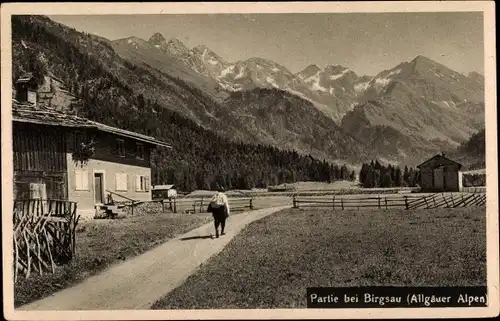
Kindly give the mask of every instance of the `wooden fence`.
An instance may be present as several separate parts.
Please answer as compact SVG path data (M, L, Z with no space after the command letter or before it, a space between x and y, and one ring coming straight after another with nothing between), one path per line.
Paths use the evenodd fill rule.
M330 197L318 196L307 197L294 195L292 199L294 208L305 207L309 208L314 207L337 209L343 210L346 209L351 209L374 208L378 209L401 208L407 210L422 208L426 209L444 207L448 208L472 206L484 206L486 202L486 195L474 193L446 194L418 195L390 196L364 197L339 197L337 194Z
M202 197L197 199L193 198L175 198L158 201L162 204L162 208L163 212L170 210L174 213L180 212L197 213L206 213L207 208L209 204L211 197ZM245 197L241 198L228 198L231 211L254 210L254 198L250 197Z
M14 207L13 215L14 233L13 238L14 244L13 248L14 254L14 280L17 281L20 275L24 275L28 279L32 271L41 275L45 272L54 272L56 264L62 264L66 263L72 259L75 253L76 245L75 232L80 216L76 215L77 203L64 200L48 200L30 199L28 200L14 200Z

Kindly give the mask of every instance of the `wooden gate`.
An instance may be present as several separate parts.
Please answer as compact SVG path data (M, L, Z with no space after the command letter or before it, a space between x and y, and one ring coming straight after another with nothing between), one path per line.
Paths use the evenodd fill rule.
M15 200L13 213L14 235L14 280L16 282L21 274L28 278L32 271L37 272L41 275L45 272L54 272L56 265L67 263L72 259L75 253L75 232L80 216L76 216L77 203L63 200L51 200L29 199L27 200Z

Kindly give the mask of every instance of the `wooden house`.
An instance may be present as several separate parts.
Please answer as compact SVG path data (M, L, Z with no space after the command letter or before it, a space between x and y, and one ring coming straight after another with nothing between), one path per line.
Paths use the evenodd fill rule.
M146 201L151 200L150 182L151 174L150 154L155 147L172 148L169 144L159 141L152 137L113 127L32 103L27 95L19 94L12 107L13 127L14 199L36 198L68 200L78 202L78 213L87 217L95 215L97 210L109 204L110 197L117 201ZM27 85L20 90L29 90Z
M461 190L461 179L460 170L462 165L446 157L444 153L434 156L416 167L420 170L420 184L422 192L443 192L447 191L452 192Z

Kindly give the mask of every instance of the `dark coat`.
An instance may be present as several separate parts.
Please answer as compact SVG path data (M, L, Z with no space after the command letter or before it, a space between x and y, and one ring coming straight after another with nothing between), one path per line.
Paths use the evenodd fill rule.
M221 206L217 208L213 208L211 204L211 202L208 206L207 211L208 212L213 214L214 218L217 217L221 218L222 217L227 218L229 215L226 206Z

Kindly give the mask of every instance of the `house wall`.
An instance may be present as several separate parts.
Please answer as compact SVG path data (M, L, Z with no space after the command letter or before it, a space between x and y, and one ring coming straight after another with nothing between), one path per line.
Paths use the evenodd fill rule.
M129 138L100 131L95 131L93 132L88 132L87 135L96 141L96 147L94 159L110 162L125 164L135 166L150 167L150 158L151 146L150 144L142 143L144 148L144 154L142 159L138 157L137 150L137 144L142 142ZM117 140L123 140L125 149L125 156L118 156Z
M431 169L427 168L425 169L421 169L421 189L423 192L440 191L460 191L459 182L459 173L456 169L452 167L453 168L445 168L444 171L440 173L440 177L433 177L436 173ZM440 184L434 180L439 180L443 181L443 175L446 182L445 188L443 188L442 183Z
M70 200L78 202L78 213L84 217L93 217L95 214L95 200L94 173L103 173L104 200L109 193L105 191L108 190L134 200L147 201L151 200L151 192L150 188L151 180L151 168L149 163L150 155L150 146L144 146L144 159L138 159L136 153L134 140L111 134L96 132L87 132L87 138L92 138L96 141L95 149L95 154L83 167L80 163L76 164L72 159L71 153L67 154L68 172L68 195ZM77 186L75 170L83 170L87 178L88 185L86 190L77 190ZM117 190L116 173L126 173L127 191ZM143 176L147 177L147 181L148 187L146 191L137 191L137 175ZM125 147L125 157L121 157L117 155L117 148L116 139L124 139ZM116 195L112 195L114 201L127 201ZM73 142L70 143L72 150L75 145L75 136L73 136Z
M62 127L47 126L15 122L13 124L13 156L14 178L14 199L27 199L41 194L37 193L33 194L33 187L36 185L44 190L43 197L50 199L67 199L67 182L66 178L67 172L66 144L67 130Z
M77 201L79 214L86 217L93 217L95 213L94 178L94 173L103 173L103 177L104 195L109 194L105 191L108 190L135 200L146 201L151 200L151 191L136 191L136 175L142 175L151 178L151 169L148 167L144 167L117 163L91 159L83 167L79 164L70 161L71 156L68 153L68 192L69 200ZM75 170L81 170L86 171L88 186L87 190L76 190L76 181ZM127 191L116 191L116 173L127 173ZM124 199L112 194L114 201L126 201Z
M427 191L432 189L433 187L433 171L430 169L426 168L421 170L421 180L420 184L422 191Z
M447 171L449 172L444 172L446 183L446 190L449 191L458 191L460 190L459 183L459 172L457 171Z

